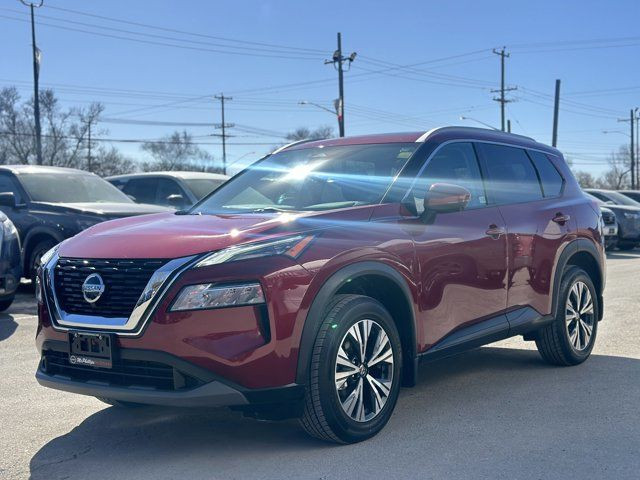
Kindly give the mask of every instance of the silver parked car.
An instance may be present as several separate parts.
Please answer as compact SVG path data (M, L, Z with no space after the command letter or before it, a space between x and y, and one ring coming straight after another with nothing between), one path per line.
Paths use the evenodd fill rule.
M165 171L167 172L149 172L114 176L105 178L137 202L168 206L179 209L188 208L227 181L230 177L220 174L201 172Z

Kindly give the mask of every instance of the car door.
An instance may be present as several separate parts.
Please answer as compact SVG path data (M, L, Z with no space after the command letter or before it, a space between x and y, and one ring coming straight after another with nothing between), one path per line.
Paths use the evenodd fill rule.
M405 226L412 236L415 244L417 275L421 288L419 319L423 328L419 328L423 336L420 343L426 349L456 330L498 315L503 322L502 313L506 307L506 228L498 208L487 204L484 184L474 148L471 142L447 143L434 152L419 175L405 200L422 217L404 220ZM447 183L465 187L471 194L467 207L461 211L437 214L425 221L423 204L426 193L434 183Z
M511 146L485 143L478 143L477 147L483 168L487 175L487 192L490 203L498 205L507 226L508 260L509 275L507 307L513 311L510 321L525 313L527 307L531 307L539 314L549 314L551 307L551 289L554 263L558 253L571 238L575 231L571 202L562 196L564 180L545 153Z

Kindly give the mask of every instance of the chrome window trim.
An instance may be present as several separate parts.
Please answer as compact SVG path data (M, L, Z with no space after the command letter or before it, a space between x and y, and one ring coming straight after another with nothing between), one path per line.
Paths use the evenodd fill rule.
M196 255L178 258L170 261L155 271L145 287L134 309L129 317L106 317L64 313L59 304L55 292L54 273L59 257L57 251L43 269L43 287L45 301L51 316L53 329L64 331L75 329L90 329L94 331L103 331L117 334L121 336L138 336L169 289L185 270L186 272L202 255Z
M553 156L560 159L561 157L554 153L533 147L527 147L516 144L486 140L482 140L467 138L459 138L445 141L439 144L430 155L426 158L417 174L415 176L403 197L401 203L404 203L425 169L435 154L442 148L447 145L455 143L479 143L499 145L515 148L519 148L525 151L530 150ZM427 136L436 129L433 129L422 136ZM479 164L481 159L477 158ZM540 200L548 199L544 197ZM563 194L564 192L564 184L563 186ZM563 195L555 198L559 198Z

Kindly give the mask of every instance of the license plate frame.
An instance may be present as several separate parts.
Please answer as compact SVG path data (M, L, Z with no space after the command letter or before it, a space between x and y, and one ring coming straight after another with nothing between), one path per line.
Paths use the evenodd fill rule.
M91 333L73 331L69 333L69 362L74 366L84 366L96 368L109 369L113 368L113 335L102 333Z

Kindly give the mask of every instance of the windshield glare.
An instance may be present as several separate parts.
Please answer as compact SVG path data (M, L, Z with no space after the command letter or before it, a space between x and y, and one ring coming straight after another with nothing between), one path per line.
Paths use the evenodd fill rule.
M305 211L319 211L379 203L395 177L418 147L415 143L396 143L390 144L356 145L308 148L281 152L258 162L222 186L210 196L195 206L192 213L215 214L219 213Z
M198 200L203 198L214 190L224 182L224 180L206 179L186 179L185 182Z
M133 203L132 200L110 183L93 174L71 173L29 173L19 176L20 181L33 201L53 203Z

